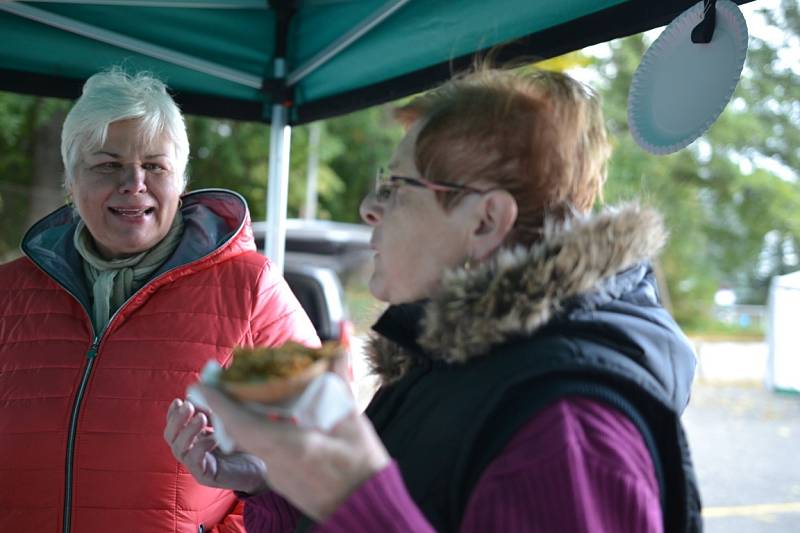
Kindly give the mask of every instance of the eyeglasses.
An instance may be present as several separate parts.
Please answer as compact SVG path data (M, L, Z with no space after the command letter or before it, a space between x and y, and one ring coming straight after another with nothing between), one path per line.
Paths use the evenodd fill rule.
M432 181L421 178L417 178L389 175L382 167L377 171L374 187L374 193L376 200L380 203L384 203L391 199L392 194L395 190L403 185L408 185L416 187L425 188L437 192L464 192L472 194L483 194L496 189L494 188L483 190L466 185L456 183L439 181Z

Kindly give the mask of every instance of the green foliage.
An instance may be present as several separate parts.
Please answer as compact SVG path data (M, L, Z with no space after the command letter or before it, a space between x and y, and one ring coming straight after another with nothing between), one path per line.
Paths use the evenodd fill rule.
M193 190L212 187L220 187L235 190L247 198L253 218L264 218L265 190L267 178L267 157L269 142L269 129L266 125L255 123L247 123L191 116L186 119L191 146L190 158L188 170L190 178L189 187Z
M377 169L388 164L394 147L402 137L402 128L393 120L390 106L379 106L328 121L328 130L333 137L338 138L346 149L331 161L331 167L348 185L341 195L320 197L320 204L336 215L335 219L350 222L360 222L358 210L361 201L372 186Z
M318 218L358 222L358 205L371 185L375 169L387 161L394 146L402 134L399 126L394 124L387 107L376 107L320 123L321 137L318 155ZM265 215L270 130L269 125L229 121L192 116L187 118L192 149L189 168L191 188L224 187L236 190L248 200L253 218L257 220L264 219ZM309 125L293 128L290 156L290 173L288 207L289 216L299 216L305 201L309 155Z
M27 228L28 218L32 195L37 193L31 186L34 168L34 145L37 140L37 131L57 112L66 108L70 104L63 100L43 98L0 92L0 219L3 223L0 227L0 261L18 255L18 246L22 235ZM51 150L60 151L60 146L53 146ZM60 176L52 178L60 181Z
M756 342L765 340L765 334L761 325L756 324L743 327L737 324L729 324L713 319L709 318L704 320L696 320L684 325L684 333L695 341L699 340L711 342L716 341L727 341Z

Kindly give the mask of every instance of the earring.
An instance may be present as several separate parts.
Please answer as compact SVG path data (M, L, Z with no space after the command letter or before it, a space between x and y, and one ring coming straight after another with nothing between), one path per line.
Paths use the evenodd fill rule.
M182 198L179 198L178 209L178 210L182 209L183 205L183 203Z
M474 261L471 255L467 255L467 256L462 264L462 269L468 272L472 270L475 265Z

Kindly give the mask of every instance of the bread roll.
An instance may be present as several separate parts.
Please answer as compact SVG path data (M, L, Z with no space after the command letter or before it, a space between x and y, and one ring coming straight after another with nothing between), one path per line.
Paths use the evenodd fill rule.
M235 347L232 365L220 374L220 385L227 393L241 401L253 401L263 403L279 403L299 394L315 378L324 372L329 364L329 360L340 353L341 348L336 342L329 342L317 349L309 348L298 343L290 341L280 347L273 348L257 347Z

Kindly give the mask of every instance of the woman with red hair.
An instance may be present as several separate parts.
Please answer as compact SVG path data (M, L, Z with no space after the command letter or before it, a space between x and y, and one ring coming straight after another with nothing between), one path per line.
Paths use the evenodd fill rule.
M660 302L651 262L665 242L666 232L658 213L633 205L591 212L605 180L609 148L598 99L591 90L562 73L521 73L484 69L456 79L400 108L397 115L408 129L375 189L361 204L361 217L374 228L375 271L369 286L374 296L391 304L375 325L369 356L382 385L363 415L354 411L328 433L260 420L214 388L204 387L211 406L239 445L267 463L266 479L271 490L247 498L245 519L248 531L283 531L316 523L317 531L540 531L633 532L682 531L700 528L699 500L689 455L679 418L688 401L696 361L690 344Z

